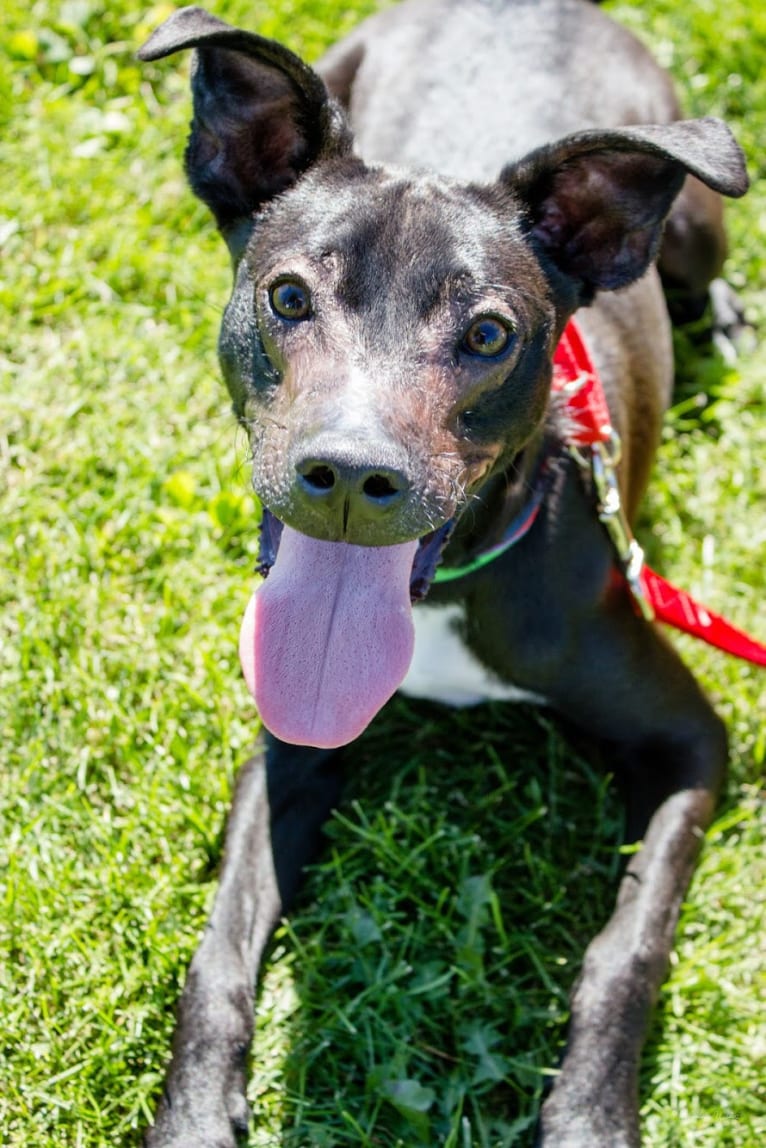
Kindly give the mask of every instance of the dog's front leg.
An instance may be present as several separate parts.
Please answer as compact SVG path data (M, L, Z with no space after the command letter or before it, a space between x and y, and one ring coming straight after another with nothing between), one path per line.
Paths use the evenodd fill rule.
M571 1017L566 1052L541 1115L539 1148L637 1148L641 1143L638 1114L638 1068L650 1013L666 972L680 909L726 768L726 736L722 725L684 667L663 640L654 634L650 657L659 673L653 678L649 659L641 667L649 676L634 687L636 715L632 736L609 746L611 758L624 782L628 804L628 840L642 842L625 869L613 916L589 946L571 1000Z
M310 861L318 846L321 826L337 799L339 787L337 756L331 752L287 746L267 736L265 749L240 770L228 823L220 883L207 929L191 964L179 1006L172 1058L155 1123L146 1138L147 1148L233 1148L237 1136L247 1131L246 1060L252 1035L254 985L265 944L298 887L303 867Z

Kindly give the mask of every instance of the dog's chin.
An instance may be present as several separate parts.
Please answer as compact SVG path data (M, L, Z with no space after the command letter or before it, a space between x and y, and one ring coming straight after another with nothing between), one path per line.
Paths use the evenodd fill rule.
M422 535L417 539L418 545L414 555L410 579L410 597L413 604L422 600L427 594L444 550L454 527L455 519L450 519L437 528ZM257 570L261 576L266 577L276 561L284 523L264 506L262 514Z

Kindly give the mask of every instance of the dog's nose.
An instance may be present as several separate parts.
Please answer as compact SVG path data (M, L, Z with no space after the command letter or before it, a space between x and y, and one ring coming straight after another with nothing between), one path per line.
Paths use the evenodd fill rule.
M410 485L405 473L399 467L383 464L363 465L328 451L300 459L296 464L297 486L300 497L311 502L315 508L325 508L330 515L342 514L345 522L369 522L382 516L404 500Z

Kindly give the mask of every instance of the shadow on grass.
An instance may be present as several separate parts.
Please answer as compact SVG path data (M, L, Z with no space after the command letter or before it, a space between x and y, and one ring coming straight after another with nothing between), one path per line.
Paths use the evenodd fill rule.
M271 959L289 962L295 1003L288 1020L287 1054L277 1074L261 1067L271 1056L266 1020L255 1037L251 1094L257 1125L281 1130L249 1143L292 1147L341 1145L530 1145L547 1075L562 1053L568 994L585 947L609 915L617 885L620 818L614 794L545 714L522 707L484 707L450 715L440 708L398 700L357 745L343 804L329 825L326 854L313 871L288 927L277 935Z

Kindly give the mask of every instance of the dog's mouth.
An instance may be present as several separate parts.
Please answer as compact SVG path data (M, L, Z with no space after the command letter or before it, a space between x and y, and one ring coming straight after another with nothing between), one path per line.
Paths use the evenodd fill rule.
M419 538L412 565L409 584L410 600L413 605L421 601L426 597L444 549L449 539L455 524L455 518L449 520L440 527ZM260 526L259 549L256 572L266 579L276 561L284 524L264 506ZM343 545L340 543L327 543L327 545ZM385 551L391 547L376 548Z
M365 547L339 542L325 542L297 532L264 510L258 571L269 576L252 597L245 612L240 635L240 657L246 682L265 725L280 741L333 749L355 739L400 686L410 665L415 640L410 606L427 592L452 527L451 521L420 539L383 547Z

